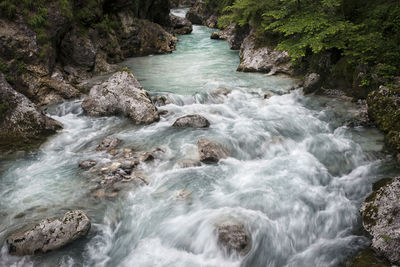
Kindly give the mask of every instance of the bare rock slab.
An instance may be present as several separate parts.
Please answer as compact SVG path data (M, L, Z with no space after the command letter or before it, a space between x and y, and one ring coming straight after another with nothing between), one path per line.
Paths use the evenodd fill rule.
M222 144L215 143L209 140L204 139L200 139L198 142L198 150L200 158L200 161L206 163L216 163L220 161L222 159L226 158L230 155L229 154L228 150L221 145Z
M33 228L27 231L14 233L6 240L10 254L23 256L24 255L32 255L44 253L59 249L76 240L87 235L91 227L91 223L85 212L78 210L67 212L62 218L54 219L45 219Z
M131 72L127 71L122 71L116 73L103 83L95 86L91 89L88 97L82 102L82 108L91 116L100 116L123 115L131 119L136 124L150 124L159 120L157 109L153 104L146 91L142 87Z
M187 115L178 119L177 119L173 125L173 127L180 128L208 128L210 125L210 123L207 119L202 116L198 115Z
M362 204L360 210L362 215L364 228L372 235L372 249L377 252L377 254L386 258L393 264L400 264L400 182L400 177L397 177L380 188L369 196Z

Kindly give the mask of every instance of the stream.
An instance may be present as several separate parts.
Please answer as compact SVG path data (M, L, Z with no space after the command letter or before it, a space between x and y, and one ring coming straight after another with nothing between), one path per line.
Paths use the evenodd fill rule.
M159 122L146 126L135 126L127 119L120 117L107 117L95 118L86 116L81 109L82 98L47 107L48 115L64 124L64 131L50 138L38 151L0 160L0 266L138 266L142 267L165 266L247 266L251 267L280 266L340 266L348 258L370 244L362 231L359 205L372 190L372 183L384 177L391 177L400 174L392 158L383 151L384 137L378 130L360 127L352 128L344 126L357 112L357 105L338 99L319 96L304 96L301 89L293 90L297 82L287 77L235 72L239 62L238 51L230 51L227 42L211 40L209 36L213 30L202 26L194 26L193 34L181 36L175 52L167 55L158 55L128 59L121 65L129 67L151 96L165 96L170 103L158 109L169 111ZM141 151L150 151L159 147L166 151L153 162L141 166L141 170L149 182L147 186L132 188L118 198L95 200L90 194L90 182L85 172L78 167L79 162L90 158L104 163L109 159L105 152L97 152L96 148L102 139L110 135L123 141L123 147L133 147ZM58 251L32 257L16 257L8 254L5 240L13 232L27 225L32 225L47 217L60 216L70 209L82 209L91 218L92 226L88 236ZM216 224L227 221L241 222L251 236L251 250L246 256L228 255L217 245ZM231 156L215 164L203 164L199 167L180 168L178 163L183 160L198 160L197 142L202 137L221 143L231 151ZM170 127L177 118L188 114L198 114L207 118L212 125L207 129L178 129ZM233 90L226 96L213 93L218 87ZM183 191L191 194L183 199L176 197ZM184 9L172 11L179 15L184 15ZM272 94L272 98L264 99L264 93Z

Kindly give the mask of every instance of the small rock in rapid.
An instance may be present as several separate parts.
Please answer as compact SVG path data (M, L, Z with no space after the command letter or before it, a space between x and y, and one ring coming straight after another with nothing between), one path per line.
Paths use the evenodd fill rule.
M272 97L273 96L269 93L265 93L264 95L264 99L268 99Z
M232 223L225 223L223 224L217 225L218 239L218 243L224 247L227 251L230 254L235 252L242 256L246 255L250 251L251 247L251 238L246 232L244 225L240 224Z
M201 166L201 163L199 161L189 160L183 160L178 162L178 166L181 168L186 168L197 167Z
M201 162L210 163L217 163L220 159L227 158L229 154L229 153L222 145L215 143L205 139L200 139L198 142L198 150Z
M384 180L374 186L374 187L379 189L366 198L366 199L361 205L360 211L362 215L363 223L364 228L372 235L372 241L371 248L378 253L377 254L385 257L392 263L397 265L400 264L400 233L398 229L400 229L400 177L396 177L392 181Z
M67 212L62 218L54 219L45 219L33 228L27 231L15 233L8 238L6 242L7 242L9 253L20 256L27 255L34 255L48 252L59 249L72 242L86 235L90 229L91 223L84 211L76 210Z
M230 89L224 88L218 88L212 93L215 95L225 95L225 96L229 95L232 91Z
M103 139L101 143L97 148L96 150L99 151L110 151L114 149L120 144L121 140L117 138L108 137L104 139Z
M169 113L168 110L159 110L158 112L159 116L164 116L168 114Z
M79 165L80 168L83 169L89 169L93 167L97 164L97 162L93 160L84 160L86 161L82 161Z
M213 32L210 37L212 39L217 40L221 39L220 36L219 32Z
M206 128L210 126L210 124L208 120L202 116L198 115L187 115L176 120L174 124L173 123L173 127L180 128Z

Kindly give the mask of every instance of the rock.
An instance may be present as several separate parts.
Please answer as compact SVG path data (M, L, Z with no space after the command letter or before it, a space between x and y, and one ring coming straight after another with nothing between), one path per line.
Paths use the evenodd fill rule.
M178 39L157 24L146 20L135 18L131 12L128 10L118 13L119 20L121 21L122 31L120 35L120 47L124 57L143 56L153 54L160 54L171 53L174 49Z
M205 25L206 26L210 28L216 28L217 26L218 21L218 17L216 15L212 15L206 20Z
M178 162L178 166L181 168L186 168L197 167L201 166L201 163L199 161L189 160L183 160Z
M91 89L88 97L82 102L82 108L86 111L88 115L93 116L123 115L128 117L136 124L149 124L159 120L157 109L152 103L147 93L136 79L133 74L128 71L122 71L115 74L102 84L95 86Z
M293 73L292 66L290 59L287 52L284 52L267 47L263 47L257 48L256 46L255 37L251 34L245 38L241 46L240 53L240 64L237 71L250 72L259 72L273 74L281 73L290 75Z
M224 88L218 88L211 94L218 95L225 95L225 96L229 95L232 91L230 89Z
M240 49L243 42L250 32L250 29L248 25L244 26L234 25L232 25L228 27L221 31L212 33L211 38L212 39L220 39L227 40L231 49L234 50L238 50Z
M400 90L393 88L389 88L384 86L380 86L379 89L374 91L369 94L367 99L368 107L368 113L371 120L375 123L378 128L386 134L385 140L388 147L394 151L394 153L400 153Z
M309 73L305 78L303 88L305 94L313 93L314 92L318 90L322 84L322 80L320 75L316 73Z
M159 110L158 112L159 116L164 116L168 114L169 113L168 110Z
M214 40L219 40L224 38L221 38L220 32L213 32L210 37L210 38Z
M76 240L87 235L91 226L90 220L84 212L79 210L67 212L62 218L56 219L45 219L33 228L24 232L19 232L12 235L7 239L7 242L9 253L21 256L26 255L34 255L48 252L59 249Z
M235 252L242 256L246 255L250 251L251 247L251 238L246 232L244 225L240 224L232 223L225 223L217 226L218 238L218 243L226 249L229 254L230 254Z
M167 97L163 96L154 96L152 100L155 106L160 107L160 106L164 106L168 104L169 104L169 99L168 101Z
M180 128L208 128L210 125L209 121L205 118L199 115L187 115L178 119L177 119L173 125L173 127Z
M75 28L66 34L61 42L61 49L60 49L63 62L67 64L71 62L75 65L87 69L85 70L90 70L94 67L96 59L96 49L94 45L88 36L83 34L78 34Z
M172 0L171 3L171 7L174 8L181 8L190 7L194 5L196 1L197 0Z
M84 160L86 161L82 161L79 165L80 168L83 169L89 169L97 165L97 162L93 160Z
M264 95L264 99L268 99L272 97L273 96L269 93L265 93Z
M55 133L62 128L62 124L47 116L40 110L26 97L20 93L16 92L8 83L5 79L4 75L0 73L0 145L1 149L29 148L44 141L46 137Z
M372 238L371 248L378 253L377 254L385 257L393 264L400 264L400 232L397 230L400 229L400 177L396 177L390 182L388 182L370 195L366 199L361 205L360 211L362 215L363 223L364 228L371 234Z
M201 162L210 163L215 163L219 161L220 159L227 158L229 153L228 152L222 145L215 143L205 139L200 139L198 142L198 151L200 156L200 160Z
M103 139L101 143L97 148L96 150L99 151L110 151L114 149L120 144L121 140L117 138L108 137L104 139Z
M388 267L392 266L391 264L384 259L379 258L372 249L368 248L359 253L354 257L349 260L344 266L355 267Z
M191 22L188 19L179 17L172 14L169 15L169 20L168 27L172 33L177 34L188 34L192 32L193 31L193 27Z

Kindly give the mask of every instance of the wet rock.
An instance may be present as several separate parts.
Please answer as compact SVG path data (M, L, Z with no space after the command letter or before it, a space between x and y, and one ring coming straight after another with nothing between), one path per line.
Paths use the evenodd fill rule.
M321 88L322 83L322 79L320 75L316 73L309 73L305 78L303 88L305 94L313 93L314 92Z
M116 73L106 81L100 85L94 86L90 91L90 95L82 102L82 108L86 111L88 115L93 116L123 115L128 117L136 124L149 124L159 120L159 116L156 108L152 103L147 93L136 79L130 71L122 71Z
M210 28L216 28L217 26L218 21L218 17L216 15L212 15L206 20L205 25L206 26Z
M374 123L370 120L368 113L368 106L366 102L366 100L359 100L358 103L358 112L355 118L352 118L347 124L348 127L361 127L359 126L368 127L374 127Z
M79 165L80 168L83 169L89 169L95 166L96 166L97 162L93 160L84 160L86 161L82 161Z
M45 219L33 228L27 231L14 233L7 239L7 243L9 251L12 254L23 256L24 255L33 255L48 252L59 249L72 242L86 235L90 229L91 223L84 211L76 210L67 212L62 218L54 219Z
M215 163L219 161L221 159L227 158L229 154L227 150L221 145L210 141L205 139L200 139L198 142L198 150L201 162L210 163Z
M229 95L232 91L230 89L224 88L218 88L212 93L215 95L225 95L225 96Z
M268 99L272 97L273 96L269 93L265 93L264 95L264 99Z
M169 17L169 23L168 25L171 32L175 34L188 34L192 32L193 31L193 27L191 22L188 19L179 17L172 14L170 14Z
M225 223L223 224L217 225L218 239L218 243L226 249L229 254L235 253L235 252L242 256L246 255L250 251L251 247L251 237L246 232L244 225L240 224L232 223Z
M121 142L121 140L117 138L110 137L106 137L106 138L102 140L101 144L98 146L96 150L99 151L110 151L116 148Z
M372 235L372 242L371 247L377 254L386 258L393 264L400 264L400 232L397 230L400 229L400 177L396 177L390 182L388 182L370 195L361 205L360 211L362 215L364 228Z
M159 116L164 116L168 114L169 113L168 110L159 110L158 112Z
M174 124L173 123L173 127L180 128L206 128L210 126L210 124L208 120L202 116L198 115L187 115L176 120Z
M388 267L392 266L391 264L384 259L379 258L372 249L368 248L362 251L353 258L350 259L345 266L354 267Z
M287 52L284 52L267 47L261 47L257 48L255 38L252 34L245 38L241 46L240 55L240 64L237 71L250 72L259 72L273 74L282 73L291 75L293 71L291 62Z
M190 200L188 201L192 200L192 193L186 190L181 190L177 192L176 193L174 198L178 200Z
M201 163L199 161L189 160L183 160L178 162L178 166L181 168L186 168L197 167L201 166Z
M18 219L26 216L26 213L22 212L19 213L14 216L15 219Z
M196 3L192 6L188 12L187 11L186 18L192 23L198 25L203 25L204 22L210 17L204 12L204 8L205 6L204 1L196 1Z
M154 96L152 100L155 106L160 107L160 106L164 106L170 103L166 96Z
M5 79L4 75L0 73L0 147L3 149L11 149L20 148L24 149L44 141L46 137L55 133L62 128L62 124L47 116L40 110L26 97L12 88Z
M181 8L190 7L194 5L196 1L197 0L172 0L171 3L171 7L174 8Z

